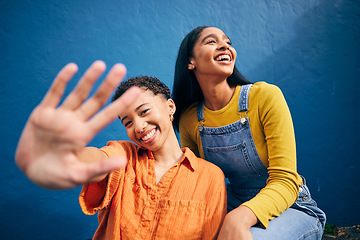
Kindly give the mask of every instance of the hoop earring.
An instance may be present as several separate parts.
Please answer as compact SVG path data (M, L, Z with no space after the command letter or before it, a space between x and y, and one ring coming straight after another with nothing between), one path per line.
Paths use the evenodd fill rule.
M172 113L170 116L170 121L172 122L174 119L174 117Z

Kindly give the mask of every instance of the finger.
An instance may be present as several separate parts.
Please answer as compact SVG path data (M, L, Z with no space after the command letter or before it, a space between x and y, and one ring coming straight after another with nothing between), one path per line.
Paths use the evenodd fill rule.
M66 85L68 82L73 76L77 71L78 69L77 65L73 63L70 63L65 66L62 69L58 74L52 84L50 88L43 99L41 103L41 105L45 106L54 107L55 108L59 103L63 95Z
M126 69L124 65L120 64L116 64L110 71L106 77L105 81L102 83L94 95L84 103L81 106L78 110L80 117L84 120L88 119L95 114L98 110L104 106L116 87L117 87L126 74Z
M83 102L87 97L93 86L95 81L101 76L101 74L105 71L106 67L105 63L102 61L95 61L88 69L82 77L79 82L75 88L69 95L65 100L62 106L64 108L73 110L78 108Z
M140 89L137 87L131 87L130 89L126 91L123 95L111 104L105 108L88 121L89 127L93 130L93 134L96 134L111 122L118 117L121 113L129 108L129 107L134 101L138 96L140 93Z

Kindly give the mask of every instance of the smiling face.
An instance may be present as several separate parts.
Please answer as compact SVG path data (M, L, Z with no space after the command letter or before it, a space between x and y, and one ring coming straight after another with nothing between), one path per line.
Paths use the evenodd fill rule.
M193 51L193 55L190 59L189 70L194 66L193 70L198 80L203 76L209 75L213 76L218 75L226 78L232 74L235 64L237 54L235 49L231 46L231 42L229 38L225 35L223 31L217 28L213 27L208 27L203 30L194 46Z
M172 130L172 122L170 121L170 117L175 111L175 105L172 99L167 99L161 94L155 95L151 90L143 90L140 95L128 109L128 110L119 116L125 128L130 139L139 145L153 152L158 151L165 143L168 138L170 130Z

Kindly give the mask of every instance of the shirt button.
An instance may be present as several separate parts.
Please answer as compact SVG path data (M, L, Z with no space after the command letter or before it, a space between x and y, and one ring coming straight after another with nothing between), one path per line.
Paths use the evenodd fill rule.
M153 194L151 197L151 200L155 200L155 196Z

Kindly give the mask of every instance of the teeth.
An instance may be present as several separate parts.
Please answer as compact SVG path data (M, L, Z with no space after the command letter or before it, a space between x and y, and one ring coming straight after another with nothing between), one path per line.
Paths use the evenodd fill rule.
M152 137L155 133L156 131L154 128L152 131L147 134L147 135L142 138L143 141L145 141Z
M224 61L222 60L230 61L230 56L228 55L221 55L219 56L214 60L219 61Z

